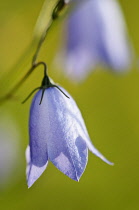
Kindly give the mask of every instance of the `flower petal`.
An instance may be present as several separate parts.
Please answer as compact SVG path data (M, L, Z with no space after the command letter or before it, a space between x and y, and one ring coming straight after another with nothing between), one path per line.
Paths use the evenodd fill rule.
M63 139L58 139L55 141L52 141L55 143L55 147L52 146L52 144L49 148L49 157L53 164L61 171L66 175L72 179L76 181L79 181L80 178L85 169L87 163L88 157L88 150L84 141L81 137L78 137L74 140L73 141L70 137L65 143ZM57 141L57 140L61 140L60 145Z
M93 13L92 18L94 18L97 24L98 44L98 48L99 52L100 62L104 63L109 66L118 71L119 70L123 70L129 68L131 61L132 55L131 57L132 52L131 47L128 41L126 26L122 12L120 6L116 0L106 0L104 1L98 0L93 2L95 3L93 5L92 3ZM91 6L91 1L90 4Z
M49 137L47 133L47 130L45 129L47 121L47 118L45 118L45 113L46 111L44 106L43 105L39 106L40 100L41 91L35 95L35 96L32 103L30 111L29 129L30 139L30 149L27 149L28 156L27 160L28 164L27 171L27 175L28 185L29 187L38 179L45 169L47 165L48 160L47 147L47 137Z
M78 118L78 109L75 103L71 97L69 99L62 94L58 89L53 87L54 88L49 88L45 91L43 99L41 106L45 107L46 114L42 117L46 119L45 127L47 135L46 137L48 152L48 157L57 168L72 179L78 181L84 171L87 163L88 157L88 149L85 142L83 133L84 133L79 125L82 118ZM66 91L63 89L65 93Z
M93 34L92 31L92 24L93 20L92 15L92 8L90 10L90 6L92 7L92 1L86 1L88 2L83 2L79 4L75 11L71 14L65 25L66 25L67 36L65 50L64 55L65 53L64 59L63 61L65 66L66 72L72 79L77 80L83 80L87 75L92 68L96 65L97 61L97 55L95 51L93 52L94 49L96 49L96 30L97 29L93 28Z
M47 107L44 106L44 104L39 105L42 91L39 91L35 96L32 103L30 111L29 130L30 138L30 142L31 160L32 164L33 164L36 166L41 167L45 165L48 159L47 148L47 138L49 138L49 135L46 128L47 126L48 119L47 114Z
M105 162L110 165L115 165L113 163L108 160L97 150L89 139L88 140L87 138L86 143L90 151L95 155Z
M106 159L94 146L91 141L84 121L80 111L75 102L72 98L70 95L70 97L71 101L70 101L72 109L71 108L70 114L73 116L77 126L77 129L80 135L84 140L89 150L95 155L108 164L113 165L113 163ZM64 92L68 95L70 94L66 92L67 91L63 89Z
M48 163L48 160L45 165L41 167L38 167L31 163L30 151L30 147L28 146L26 150L26 159L27 163L26 174L28 186L30 188L38 178L39 178L46 168Z
M58 57L57 57L68 77L71 77L71 80L80 81L86 78L93 68L100 64L104 66L109 67L118 72L123 71L130 68L133 56L133 50L128 38L126 25L122 13L120 6L116 0L91 0L80 2L73 11L68 18L65 24L66 37L64 47Z

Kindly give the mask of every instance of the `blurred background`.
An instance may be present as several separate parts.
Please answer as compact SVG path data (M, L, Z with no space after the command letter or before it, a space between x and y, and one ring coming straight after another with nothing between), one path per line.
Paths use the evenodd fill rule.
M138 12L139 4L138 0L129 1L121 0L120 3L123 10L128 28L129 34L133 44L136 57L133 63L133 68L126 74L122 75L114 74L110 70L104 70L103 67L95 71L83 82L79 85L71 82L53 65L53 60L56 52L60 44L62 28L62 20L57 23L50 32L42 48L39 59L47 62L49 69L49 74L55 81L68 90L76 101L84 117L92 141L97 148L111 161L116 164L113 166L109 166L90 153L87 167L79 183L69 179L59 171L50 162L46 170L33 186L29 190L27 187L25 173L26 164L25 159L25 150L28 143L28 121L31 98L24 105L20 102L36 87L40 85L42 77L42 70L40 66L28 79L16 93L14 99L7 101L0 106L0 208L4 210L27 209L41 210L45 209L74 210L78 209L95 210L108 209L115 210L119 209L124 210L139 209L139 126L139 65L138 61L139 45L139 29L138 24L139 14ZM17 1L19 0L0 0L0 86L0 95L3 95L13 87L26 72L30 65L31 61L36 45L36 43L31 44L35 24L43 4L44 0Z

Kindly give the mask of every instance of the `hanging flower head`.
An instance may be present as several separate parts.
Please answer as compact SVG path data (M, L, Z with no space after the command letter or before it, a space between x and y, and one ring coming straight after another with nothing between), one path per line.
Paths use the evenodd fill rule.
M89 137L84 121L80 112L75 102L69 94L62 87L52 84L46 74L43 81L41 89L36 94L33 100L30 111L29 127L29 131L30 141L26 151L27 163L27 177L28 187L31 187L33 183L37 180L46 168L49 160L59 169L59 170L72 179L78 181L83 173L85 169L87 163L88 157L88 149L97 156L107 163L112 165L92 144Z
M66 38L63 50L58 57L58 62L62 63L63 68L66 72L73 80L78 81L82 80L89 74L91 69L95 69L96 65L101 64L110 68L118 72L122 71L130 67L131 59L132 58L131 47L128 41L127 36L126 27L122 13L117 1L115 0L85 0L80 2L73 0L78 4L70 15L65 23L65 30Z

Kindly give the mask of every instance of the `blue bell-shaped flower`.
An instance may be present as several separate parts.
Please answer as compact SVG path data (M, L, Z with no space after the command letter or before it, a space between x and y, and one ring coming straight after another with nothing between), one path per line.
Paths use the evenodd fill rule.
M29 128L30 143L26 150L27 166L27 177L28 187L31 187L33 184L40 176L46 168L49 160L59 169L59 170L72 179L78 181L83 173L85 169L87 163L88 157L88 149L97 156L107 163L112 164L93 146L91 142L83 119L79 109L76 104L72 97L62 87L56 86L52 86L46 89L42 89L37 92L33 100L30 111ZM62 91L71 98L64 97L66 96L61 92ZM42 97L42 91L43 93L43 98L40 105L40 101ZM61 90L60 92L58 88Z

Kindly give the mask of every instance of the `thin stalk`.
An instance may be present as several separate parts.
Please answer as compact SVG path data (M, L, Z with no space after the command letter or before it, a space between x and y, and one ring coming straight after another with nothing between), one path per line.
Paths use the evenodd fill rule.
M44 66L44 63L42 62L36 63L38 58L39 53L48 33L55 21L59 18L59 14L64 7L65 5L64 0L59 0L55 7L54 7L51 18L49 22L49 23L44 31L44 32L41 37L39 42L38 43L37 47L32 59L32 64L30 68L28 70L24 77L9 91L6 95L1 98L0 99L0 104L4 102L4 101L9 99L13 97L13 95L22 85L34 70L38 65L43 64Z

